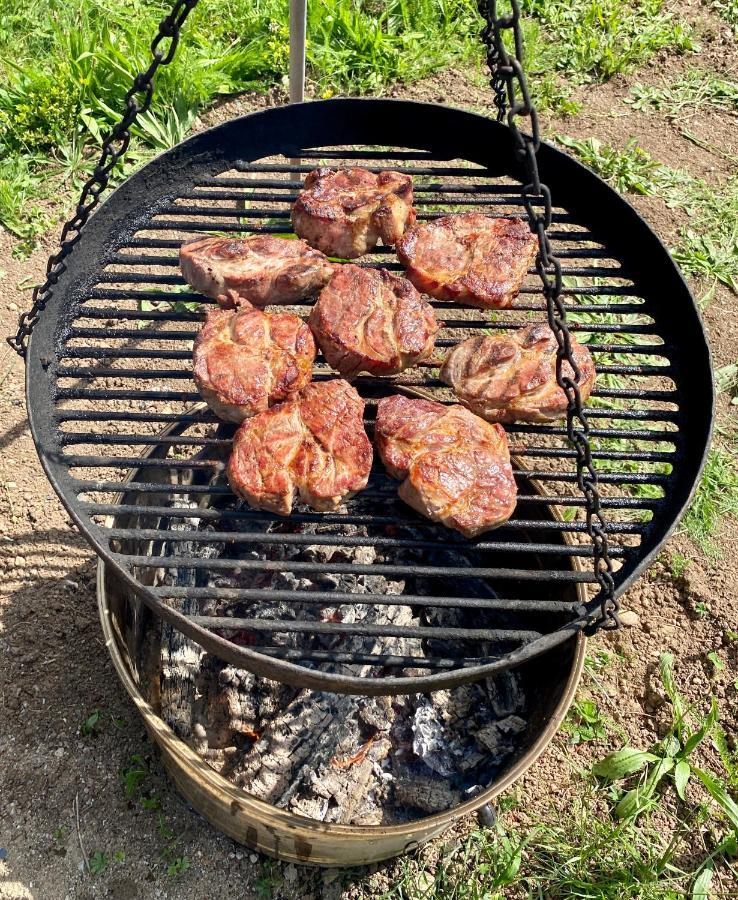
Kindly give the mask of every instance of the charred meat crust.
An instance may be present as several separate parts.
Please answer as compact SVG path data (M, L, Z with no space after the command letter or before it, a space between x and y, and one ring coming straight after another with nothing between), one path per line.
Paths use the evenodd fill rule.
M409 229L397 244L397 255L406 270L406 275L418 289L438 299L462 303L483 308L505 308L512 304L535 257L537 242L526 223L519 219L497 218L471 213L443 217Z
M364 403L354 388L344 380L336 379L331 381L312 383L292 398L244 422L236 432L227 474L232 489L253 507L285 515L291 514L295 496L317 511L334 510L349 497L366 486L374 454L363 424Z
M440 371L440 378L454 389L461 402L473 412L490 422L548 422L566 415L567 397L556 381L557 340L548 325L542 323L525 327L504 335L472 337L453 348L448 354ZM574 361L580 373L579 390L583 402L587 400L593 387L596 375L593 361L589 351L572 336L571 341ZM562 374L573 379L573 368L565 362Z
M383 269L365 269L349 263L338 268L333 278L323 290L309 317L309 324L328 363L347 378L362 372L378 375L394 375L432 355L438 325L432 307L406 279L394 275Z
M295 232L312 246L331 256L347 259L357 258L372 250L380 239L385 245L393 246L414 221L412 177L388 170L375 174L360 168L339 169L321 168L310 173L306 178L304 186L292 208L292 222Z
M249 305L238 310L220 309L211 310L195 340L193 350L194 380L207 405L222 419L232 422L239 422L266 409L273 403L285 400L293 393L302 389L310 382L316 350L315 343L309 328L299 317L288 313L265 313Z
M459 405L447 406L436 402L393 395L379 401L375 429L375 441L383 463L391 477L403 480L397 493L406 503L426 517L458 531L468 537L473 537L500 526L513 514L517 499L506 434L500 425L489 424Z

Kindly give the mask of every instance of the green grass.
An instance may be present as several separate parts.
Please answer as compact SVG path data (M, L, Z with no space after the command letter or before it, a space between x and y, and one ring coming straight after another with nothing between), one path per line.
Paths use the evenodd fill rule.
M733 112L738 111L738 82L706 70L690 69L672 82L666 82L660 86L637 83L631 88L630 97L626 100L635 110L656 110L664 112L671 118L686 118L705 107Z
M733 26L734 30L738 35L738 0L712 0L711 6L716 13L729 24Z
M163 0L32 0L22 5L13 0L0 0L0 222L18 238L18 252L29 251L91 169L101 140L121 114L123 99L135 73L148 64L150 40L169 4ZM474 0L324 0L308 4L308 70L317 95L327 97L341 92L378 94L394 83L409 83L450 65L466 65L481 60L480 21ZM250 90L264 90L285 82L288 60L288 17L286 0L210 0L191 14L172 65L158 72L153 106L134 128L134 138L118 180L156 153L177 143L188 133L196 117L219 98ZM580 108L570 97L571 84L602 80L635 67L663 48L681 52L693 47L689 29L663 8L663 0L529 0L525 4L526 67L538 107L571 116Z
M546 60L570 78L580 83L605 80L617 74L631 71L659 51L665 49L681 52L695 49L690 27L665 8L663 0L560 0L524 0L523 9L538 19L547 49Z
M719 188L682 170L674 169L659 163L632 140L622 149L609 146L596 139L578 140L560 135L557 140L573 152L586 164L621 192L660 196L669 207L683 210L689 214L690 224L680 229L680 241L672 251L674 259L686 273L714 280L738 293L738 175L732 175Z
M716 557L718 551L714 541L721 521L725 516L738 517L738 462L734 454L727 449L720 447L713 447L709 454L705 468L693 502L682 521L682 526L691 539L707 556Z
M76 189L94 163L101 141L122 113L124 96L137 72L149 65L149 43L170 4L161 0L33 0L21 6L14 0L0 0L0 222L18 238L23 253L51 223L40 201L54 201ZM393 82L411 82L446 66L480 58L479 20L473 0L391 0L387 2L325 0L309 4L307 57L310 75L321 97L341 92L380 93ZM188 20L174 61L157 74L153 105L134 127L134 138L119 179L157 152L172 146L186 137L197 115L219 98L248 90L264 90L284 82L288 63L288 4L282 0L212 0L199 6Z

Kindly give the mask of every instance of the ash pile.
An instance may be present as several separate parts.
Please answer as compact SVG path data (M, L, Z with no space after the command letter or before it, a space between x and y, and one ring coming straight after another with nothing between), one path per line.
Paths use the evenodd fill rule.
M513 670L479 682L426 694L371 697L307 690L262 678L222 662L164 623L159 651L148 677L153 702L166 722L216 771L258 799L319 821L355 825L399 824L457 806L488 785L524 739L526 700L520 676ZM462 570L452 583L412 575L400 581L373 574L330 574L331 563L377 564L404 560L410 565L428 560L428 550L393 549L391 559L384 556L380 545L258 543L258 532L367 537L366 525L297 524L288 520L259 527L249 544L178 541L169 545L174 555L284 562L284 569L161 569L158 578L163 585L297 592L299 599L230 600L222 590L217 599L172 600L184 613L224 617L223 637L268 652L291 653L312 660L301 664L328 672L373 678L388 672L410 676L429 672L415 663L421 657L480 659L496 655L489 642L410 637L405 632L423 625L464 628L479 623L479 611L403 604L402 594L494 596L493 589L482 579L462 577L463 568L476 564L450 544L433 550L434 561ZM227 627L229 616L251 620L405 626L400 636L332 633ZM356 603L309 603L310 591L356 594ZM296 560L321 563L320 572L290 572L289 565ZM422 533L404 525L392 534L422 539ZM189 520L176 527L208 529L206 522Z

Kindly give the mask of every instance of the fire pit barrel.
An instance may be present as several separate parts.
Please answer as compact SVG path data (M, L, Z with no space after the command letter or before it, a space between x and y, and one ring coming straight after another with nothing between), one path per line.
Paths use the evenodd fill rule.
M408 852L443 832L460 819L487 805L517 779L533 764L552 739L572 702L583 668L586 641L581 634L519 668L520 677L532 686L528 694L527 727L520 744L493 781L470 799L447 810L399 825L362 827L319 822L259 800L218 773L173 732L144 697L138 682L137 663L124 635L133 635L132 621L148 612L119 577L101 561L98 568L98 605L105 641L118 675L142 717L148 734L158 747L165 768L184 798L215 827L240 843L280 859L319 866L352 866L372 863Z

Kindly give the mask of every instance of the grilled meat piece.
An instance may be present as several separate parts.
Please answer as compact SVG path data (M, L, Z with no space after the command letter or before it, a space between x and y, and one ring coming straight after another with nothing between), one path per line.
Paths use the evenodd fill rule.
M395 374L431 356L434 348L434 338L438 327L432 307L407 280L383 270L367 269L346 263L338 269L330 282L323 290L309 317L309 324L328 363L346 377L352 377L361 371L381 376Z
M205 323L196 338L193 349L194 379L207 405L223 420L237 422L266 410L271 404L284 400L310 382L316 350L314 339L307 324L296 315L286 313L268 314L245 303L238 310L214 309L209 312Z
M372 448L363 426L364 404L355 389L344 380L312 383L292 398L244 421L236 433L227 472L232 489L253 507L285 515L291 513L296 491L301 501L320 511L334 510L349 497L366 486L372 462Z
M217 300L224 308L245 301L259 307L274 304L288 304L297 302L319 291L332 276L333 267L323 254L311 248L304 241L283 239L268 235L254 235L243 238L209 237L199 238L181 246L179 256L182 275L194 290Z
M440 372L440 378L452 387L463 404L475 413L490 422L547 422L565 416L567 407L566 393L558 386L556 379L557 340L547 324L537 324L522 328L505 335L473 337L454 347L448 354ZM588 399L595 380L595 369L589 350L571 337L574 360L580 372L579 390L583 401ZM565 362L562 373L572 378L574 373L570 365Z
M537 242L525 222L519 219L497 218L473 213L443 217L410 229L397 244L397 255L407 271L407 276L418 289L439 299L485 308L505 308L510 306L518 293L528 268L535 258Z
M398 493L405 502L426 517L472 538L504 523L514 511L517 499L516 487L512 471L506 434L500 425L490 425L460 405L446 406L436 402L396 395L381 399L378 405L375 430L375 442L389 475L402 480Z
M394 245L414 220L412 177L387 170L376 174L360 168L339 169L321 168L310 173L306 178L304 186L292 208L292 222L295 232L312 246L331 256L350 259L359 257L373 249L380 238L385 245Z

